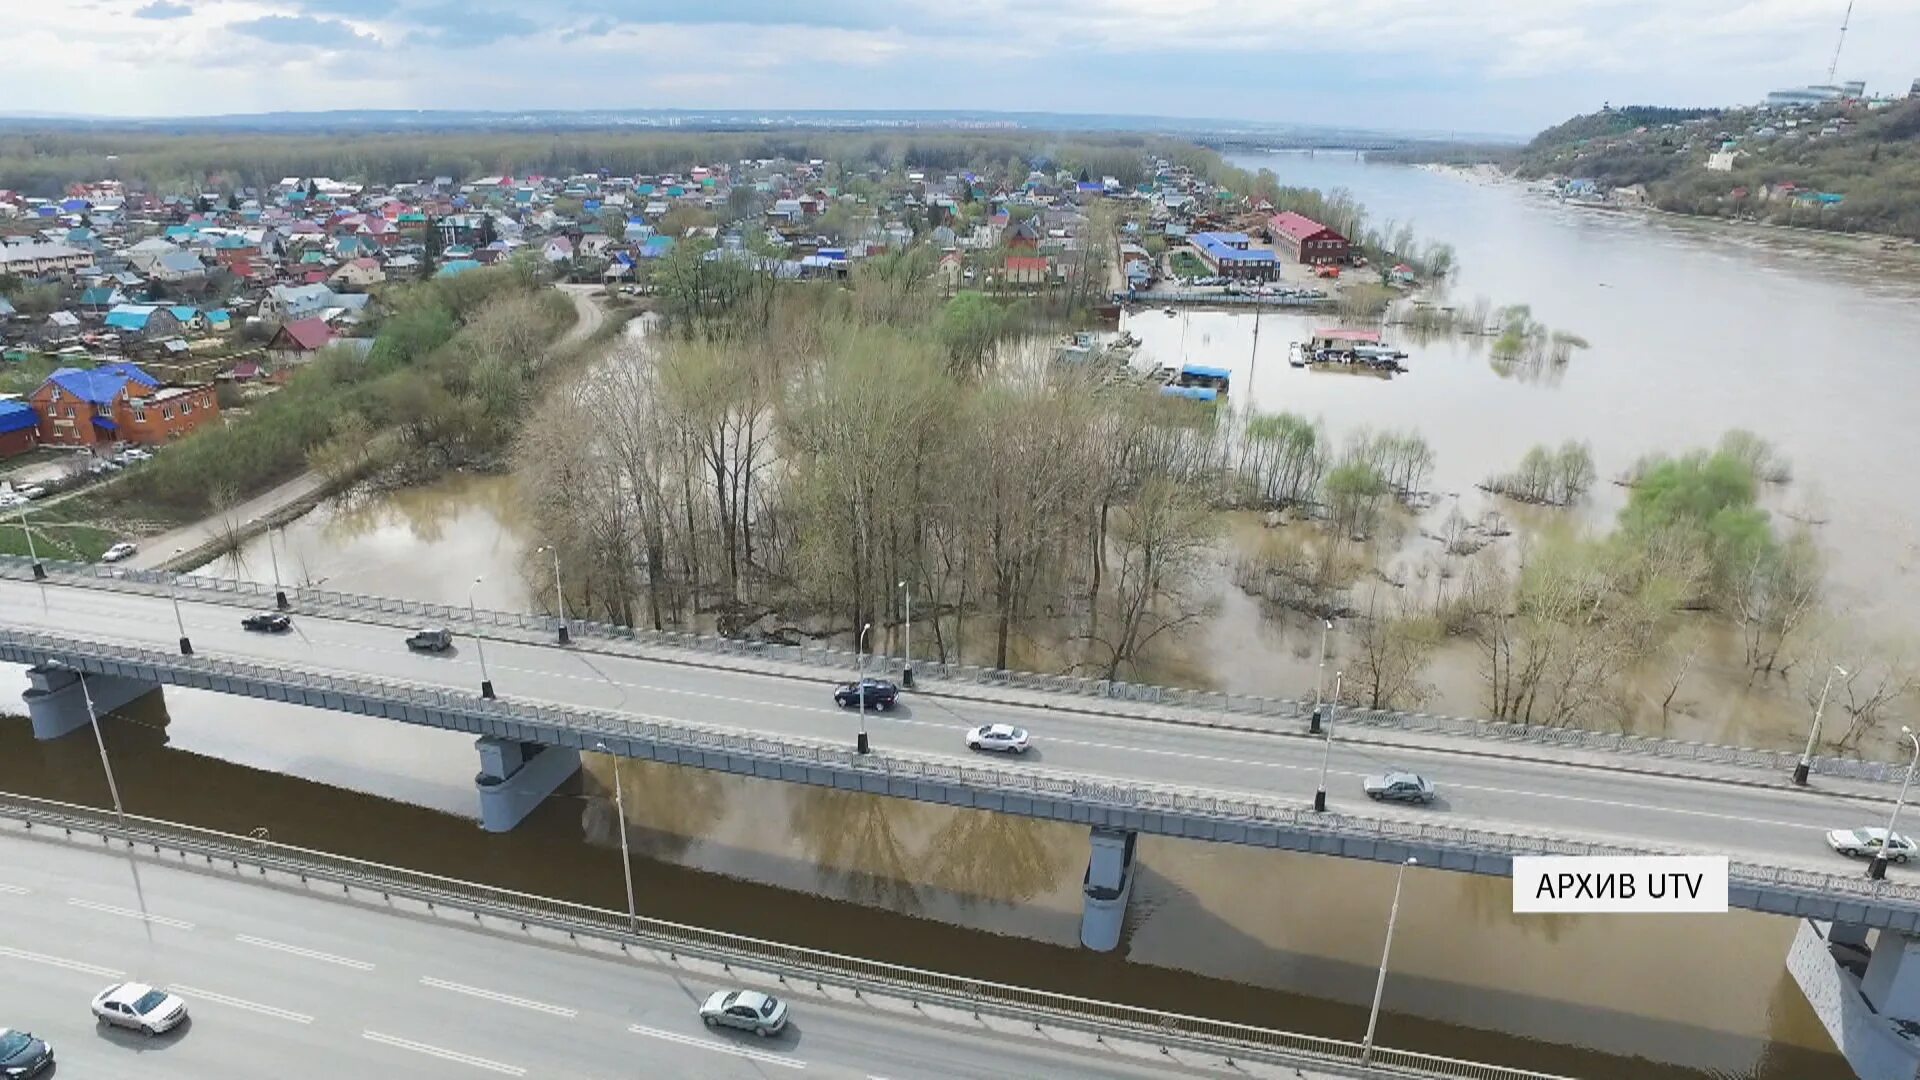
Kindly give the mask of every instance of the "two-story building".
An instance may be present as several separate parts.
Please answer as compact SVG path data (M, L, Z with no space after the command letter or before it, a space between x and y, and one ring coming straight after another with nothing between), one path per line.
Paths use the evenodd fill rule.
M219 408L214 386L205 383L189 386L166 386L133 363L117 362L91 369L59 368L28 399L39 418L38 440L47 446L88 447L121 442L155 445L186 436L202 424L218 419Z
M1274 247L1290 255L1298 262L1313 265L1346 263L1351 257L1351 242L1335 230L1296 212L1288 211L1273 216L1269 222L1268 232Z

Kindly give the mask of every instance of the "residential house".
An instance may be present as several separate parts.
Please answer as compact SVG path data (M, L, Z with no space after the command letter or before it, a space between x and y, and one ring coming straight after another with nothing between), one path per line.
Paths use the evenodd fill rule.
M145 341L159 340L179 336L180 323L169 308L157 305L120 304L109 311L105 320L105 328L119 332L124 337Z
M1004 279L1007 284L1024 284L1037 285L1046 283L1048 275L1048 259L1043 256L1024 256L1010 255L1006 258Z
M573 261L574 256L574 247L572 241L564 236L557 236L547 239L542 248L542 256L548 263L561 263Z
M957 252L949 251L942 256L936 270L936 276L943 288L949 291L957 290L963 282L965 269L963 259Z
M1037 249L1043 236L1042 229L1036 218L1030 218L1010 224L1002 235L1003 244L1010 249L1023 250Z
M284 323L265 346L268 358L278 365L289 365L305 363L334 340L333 331L323 319L310 318Z
M94 263L93 253L62 244L26 241L18 242L11 238L0 244L0 275L23 276L38 276L56 273L69 273L82 270Z
M1270 219L1268 229L1270 240L1276 249L1283 251L1300 263L1317 265L1347 262L1351 255L1351 243L1346 237L1334 230L1296 212L1286 210Z
M31 451L39 445L39 415L27 401L14 398L0 399L0 460Z
M355 258L341 267L332 274L328 281L346 288L363 290L386 281L386 274L378 260L370 257Z
M168 308L183 332L192 333L197 333L205 328L205 322L197 308L190 305L176 305Z
M83 311L94 314L103 313L120 304L127 302L127 298L116 286L103 284L89 287L83 290L79 299L79 306Z
M261 315L284 323L318 316L330 307L335 306L335 294L324 284L312 285L286 286L277 285L269 288L261 304Z
M133 363L117 362L92 369L60 368L28 398L40 418L39 439L42 444L70 447L93 447L104 443L129 442L152 445L183 437L204 423L218 419L219 408L213 385L165 386Z
M151 276L163 256L179 253L182 249L162 238L154 237L141 241L126 249L123 254L132 268L143 275Z

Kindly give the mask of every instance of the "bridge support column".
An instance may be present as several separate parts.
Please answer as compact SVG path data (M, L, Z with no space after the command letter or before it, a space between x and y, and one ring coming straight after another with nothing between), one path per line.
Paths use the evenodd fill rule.
M580 756L578 750L482 736L475 743L481 759L481 769L476 778L482 829L491 832L511 831L548 796L580 768Z
M89 725L86 697L91 697L95 713L101 715L121 707L149 693L160 691L160 683L114 676L88 675L83 693L79 673L70 668L56 665L37 665L28 669L30 685L23 695L35 738L39 740L57 739Z
M1788 969L1837 1047L1861 1080L1913 1080L1920 1072L1920 1049L1904 1036L1900 1024L1920 1018L1920 938L1892 930L1880 929L1863 964L1865 928L1856 924L1828 924L1802 920L1788 957Z
M1091 832L1091 853L1083 884L1082 945L1090 950L1105 952L1117 947L1123 929L1127 904L1134 878L1137 834L1132 831L1095 826Z

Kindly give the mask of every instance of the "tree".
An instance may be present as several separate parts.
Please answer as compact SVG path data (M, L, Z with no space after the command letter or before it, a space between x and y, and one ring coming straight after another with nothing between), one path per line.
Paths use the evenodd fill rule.
M1191 595L1211 546L1212 530L1207 504L1191 489L1168 475L1152 473L1119 512L1108 536L1115 550L1118 567L1112 590L1112 618L1103 624L1097 617L1086 638L1106 655L1101 663L1102 679L1115 680L1125 666L1133 665L1155 640L1194 623L1210 612L1208 606L1192 603Z
M1370 709L1414 709L1424 704L1434 689L1421 678L1445 632L1436 618L1410 610L1403 602L1382 606L1376 591L1365 617L1354 621L1351 638L1354 656L1346 683L1351 700Z
M1803 628L1818 609L1824 578L1824 561L1808 530L1798 529L1784 543L1758 542L1745 545L1740 572L1734 580L1730 596L1732 612L1740 623L1747 664L1756 672L1771 672L1783 669L1783 651L1795 634Z
M1004 308L978 290L967 290L956 294L942 309L937 333L954 371L977 374L991 350L1008 330L1008 322Z

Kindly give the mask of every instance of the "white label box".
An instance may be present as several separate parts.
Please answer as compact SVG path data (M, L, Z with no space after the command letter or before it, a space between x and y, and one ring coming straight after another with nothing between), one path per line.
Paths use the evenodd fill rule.
M1518 913L1725 913L1728 909L1728 859L1724 856L1518 856L1513 859L1513 912Z

